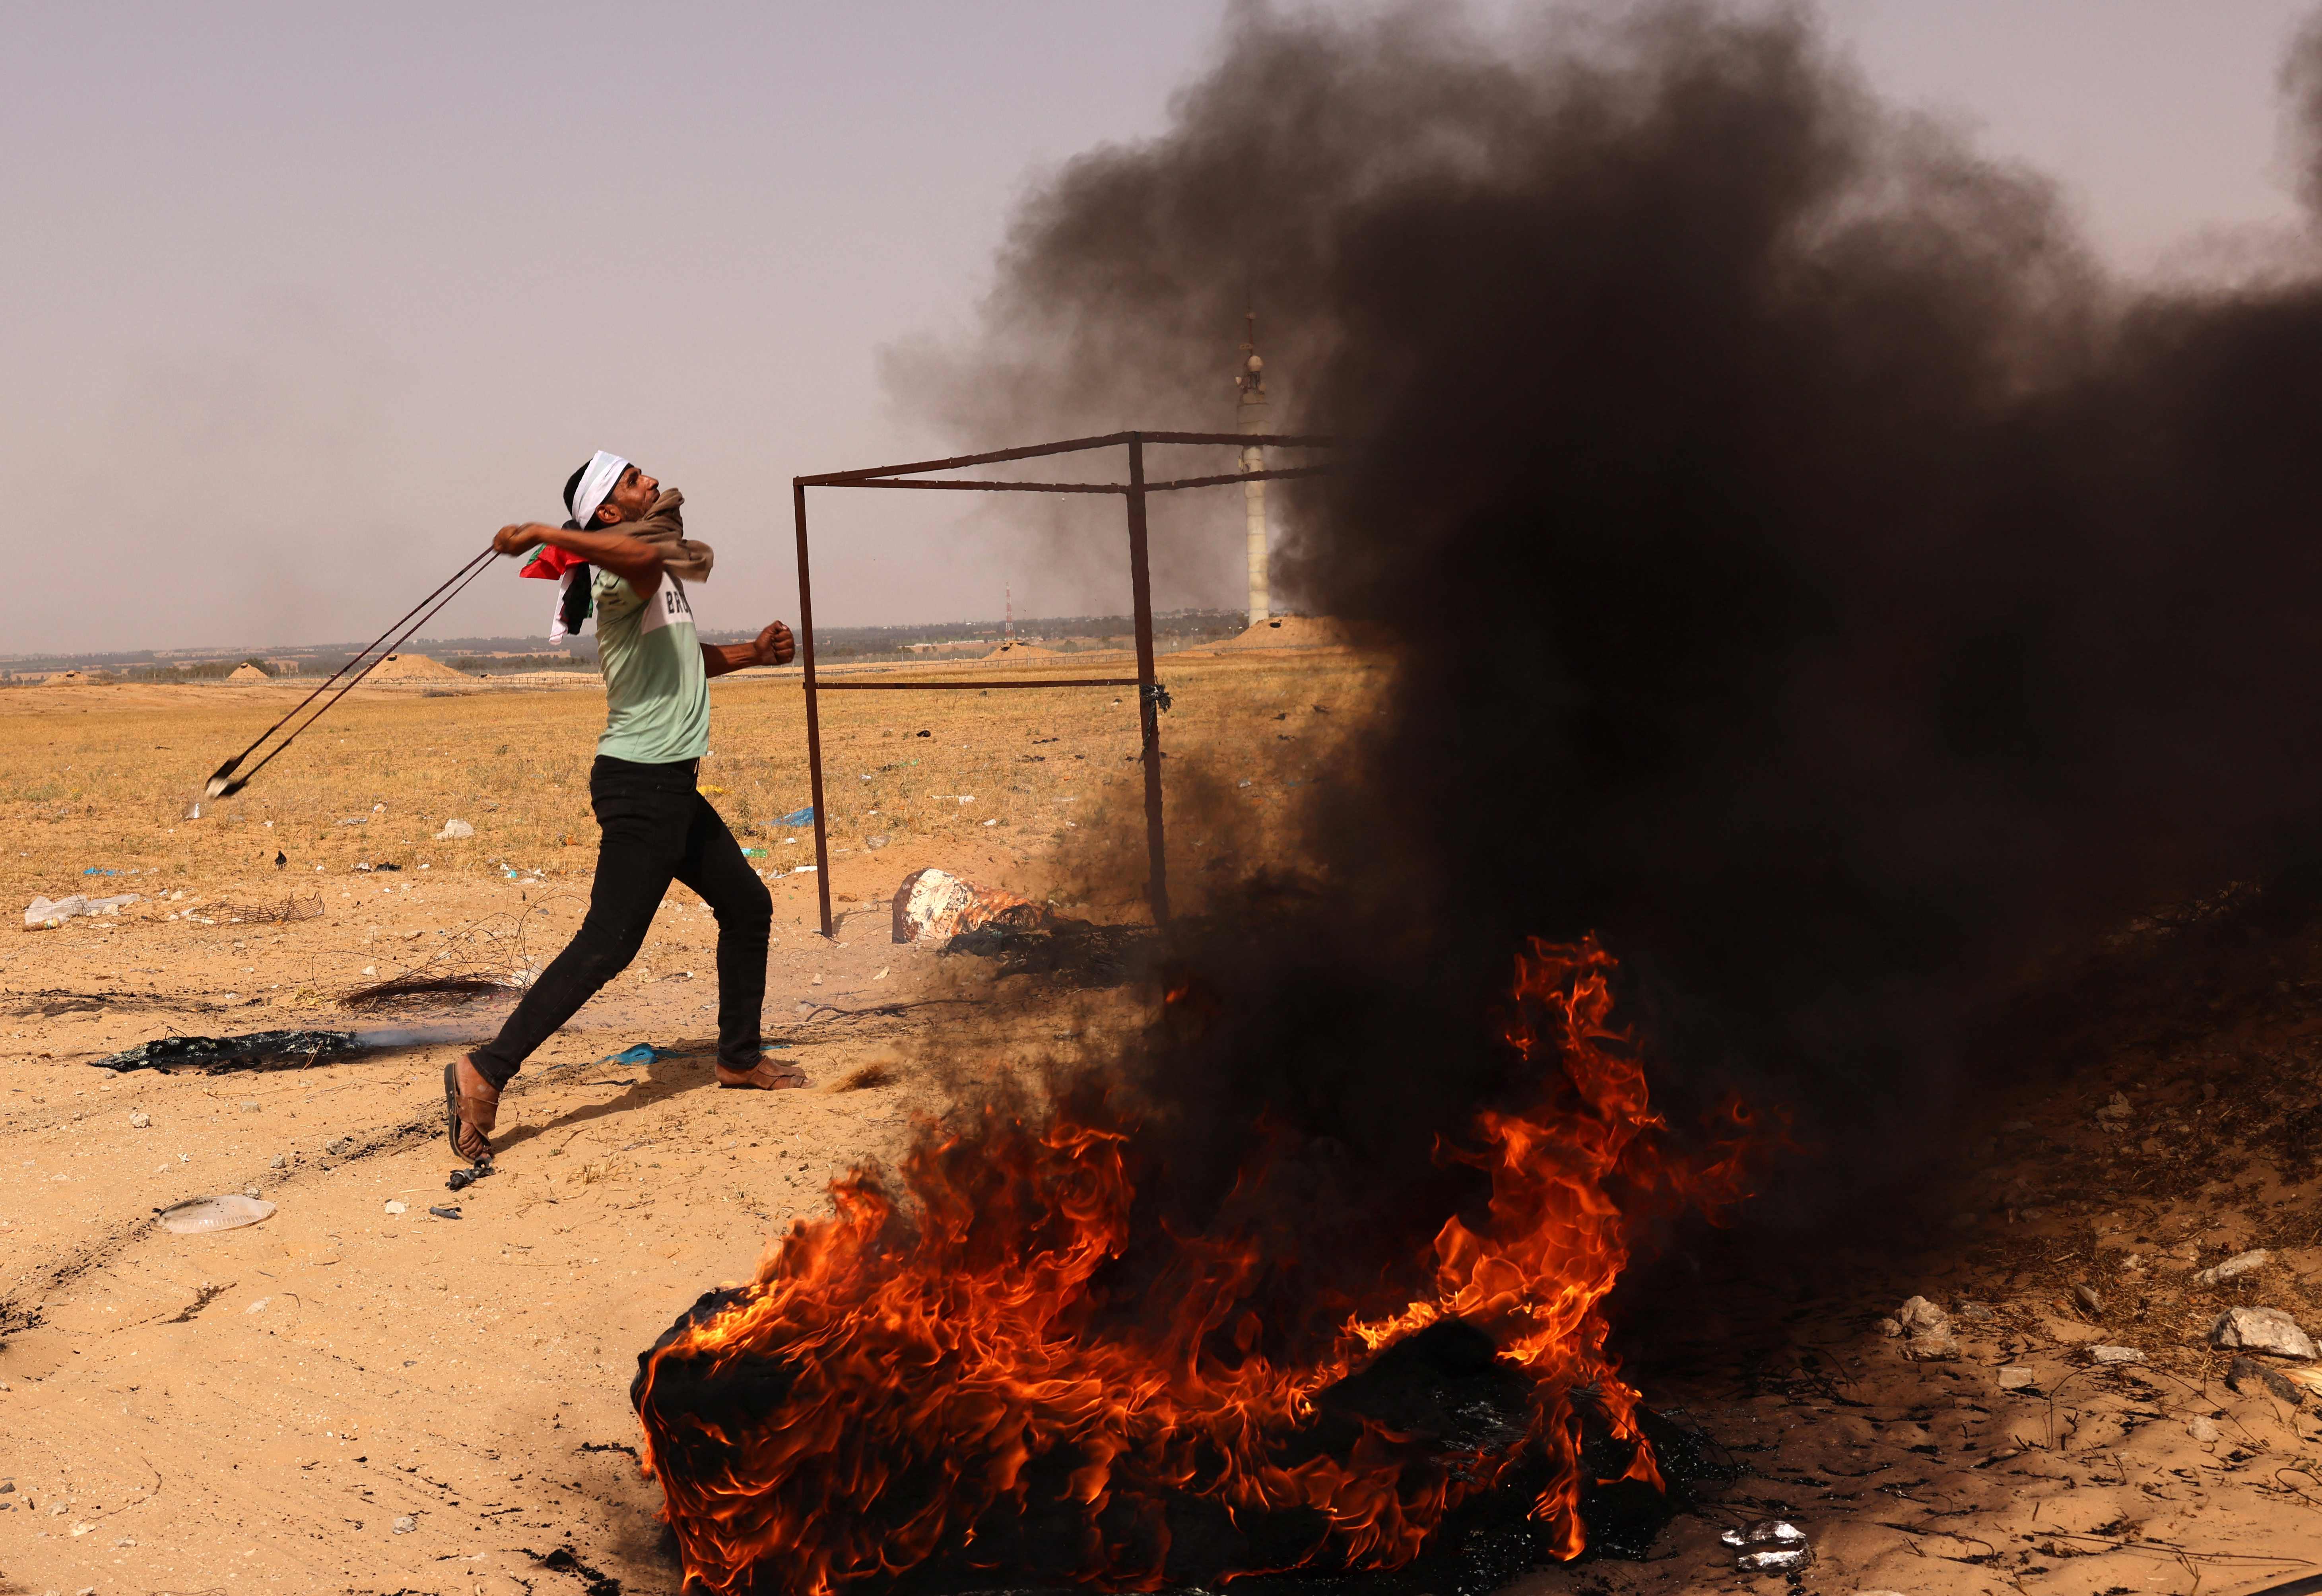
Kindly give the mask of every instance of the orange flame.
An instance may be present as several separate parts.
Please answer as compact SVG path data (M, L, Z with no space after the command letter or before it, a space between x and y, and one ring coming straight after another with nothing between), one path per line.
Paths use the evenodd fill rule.
M991 1111L970 1131L924 1135L901 1172L918 1210L909 1222L885 1187L862 1172L834 1184L835 1218L795 1225L739 1297L675 1332L644 1359L635 1394L646 1430L645 1469L660 1482L689 1576L711 1592L742 1592L762 1575L798 1596L823 1596L946 1556L979 1568L1005 1564L1006 1520L1037 1513L1048 1574L1115 1591L1166 1584L1174 1500L1207 1503L1237 1527L1287 1511L1313 1528L1284 1561L1278 1544L1223 1573L1402 1566L1451 1510L1523 1462L1548 1462L1550 1483L1533 1506L1560 1556L1583 1550L1580 1394L1632 1454L1623 1478L1662 1483L1635 1417L1639 1393L1618 1379L1600 1307L1629 1258L1629 1227L1643 1210L1718 1209L1746 1196L1745 1143L1728 1140L1696 1166L1668 1152L1630 1038L1611 1025L1610 959L1595 944L1533 944L1519 964L1504 1038L1522 1059L1552 1061L1532 1109L1477 1115L1475 1146L1439 1152L1489 1173L1489 1221L1477 1232L1453 1218L1436 1236L1432 1285L1391 1318L1348 1321L1314 1356L1271 1360L1248 1298L1262 1266L1256 1247L1237 1237L1174 1236L1160 1278L1129 1304L1111 1300L1103 1272L1131 1242L1130 1123L1076 1123L1058 1110L1040 1125ZM1284 1446L1313 1425L1317 1395L1425 1326L1454 1316L1483 1330L1531 1386L1531 1422L1521 1442L1447 1465L1373 1423L1339 1455ZM654 1401L676 1359L706 1379L756 1371L730 1413Z

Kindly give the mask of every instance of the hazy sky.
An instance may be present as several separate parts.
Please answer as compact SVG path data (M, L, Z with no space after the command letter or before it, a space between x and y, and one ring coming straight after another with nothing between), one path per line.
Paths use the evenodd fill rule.
M1163 129L1172 90L1207 62L1223 8L1219 0L605 5L81 4L12 7L0 175L0 451L17 529L0 652L286 643L368 637L513 518L560 519L562 479L597 446L623 451L687 490L689 527L720 554L696 610L711 627L795 616L788 479L940 448L898 415L876 373L882 346L969 324L1015 196L1076 151ZM2190 242L2296 222L2279 158L2275 75L2282 47L2314 0L1826 0L1830 26L1883 93L1971 129L1987 152L2052 172L2097 242L2132 269L2181 259ZM1004 571L931 495L827 495L818 506L818 617L826 625L995 615L1011 577L1020 603L1119 607L1123 595L1044 592L1040 571ZM438 635L539 632L547 592L501 570L482 579L434 630ZM1155 424L1231 424L1224 348L1217 417L1155 417ZM1160 603L1235 602L1236 594L1162 591ZM1220 537L1239 540L1239 517L1220 501Z

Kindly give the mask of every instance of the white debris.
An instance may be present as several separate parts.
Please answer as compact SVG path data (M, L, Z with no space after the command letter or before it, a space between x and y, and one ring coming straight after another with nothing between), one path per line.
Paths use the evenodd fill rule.
M78 893L54 901L43 896L35 896L25 911L23 924L26 930L55 929L68 919L84 915L117 914L123 907L140 901L141 895L133 893L92 899Z
M2275 1309L2236 1307L2218 1317L2210 1332L2211 1344L2222 1348L2235 1348L2309 1361L2318 1356L2315 1342L2288 1314Z
M1997 1382L2004 1390L2020 1390L2031 1388L2038 1382L2035 1372L2027 1365L2007 1365L1997 1370Z
M905 881L895 916L895 941L907 942L919 939L940 940L956 932L960 915L975 901L975 890L962 880L941 869L928 868L916 872Z
M2089 1355L2095 1363L2101 1364L2113 1364L2145 1362L2145 1354L2140 1350L2116 1345L2096 1345L2089 1348Z
M162 1227L176 1234L199 1234L242 1227L262 1221L277 1211L274 1204L237 1193L187 1199L159 1211L158 1219Z
M407 1211L407 1205L398 1199L389 1199L385 1202L383 1211L389 1215L398 1215Z
M2202 1284L2214 1285L2260 1268L2271 1261L2272 1255L2268 1249L2260 1248L2237 1254L2196 1274L2195 1279Z
M1736 1570L1747 1573L1782 1573L1802 1569L1811 1564L1813 1554L1805 1533L1790 1522L1778 1519L1756 1520L1721 1533L1720 1542L1736 1552Z
M264 1311L270 1302L270 1297L262 1297L253 1300L243 1310L246 1315L252 1315Z
M472 825L463 819L449 818L440 831L434 834L434 840L455 840L471 838L476 834Z
M2199 1444L2207 1445L2217 1442L2222 1436L2219 1428L2210 1418L2204 1416L2195 1416L2187 1421L2185 1427L2189 1436Z

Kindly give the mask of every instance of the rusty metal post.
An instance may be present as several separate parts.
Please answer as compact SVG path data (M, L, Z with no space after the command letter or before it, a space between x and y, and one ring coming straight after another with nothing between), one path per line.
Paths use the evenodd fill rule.
M805 708L821 932L827 939L835 935L832 910L814 649L805 483L794 478L793 487L800 604L800 624L797 634L799 655L802 662Z
M1147 506L1142 433L1128 434L1129 464L1128 524L1131 572L1150 880L1147 894L1156 926L1167 924L1170 915L1166 871L1159 712L1156 685L1151 596L1148 561Z

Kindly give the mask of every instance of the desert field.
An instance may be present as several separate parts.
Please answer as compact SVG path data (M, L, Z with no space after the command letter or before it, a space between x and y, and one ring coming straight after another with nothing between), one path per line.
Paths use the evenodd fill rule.
M244 1591L672 1596L681 1582L626 1396L636 1357L704 1289L745 1278L791 1221L827 1212L834 1177L894 1154L964 1084L928 1055L999 1073L1090 1053L1152 1011L1141 985L1030 991L992 962L892 943L889 900L905 874L930 864L1102 921L1140 917L1141 800L1131 699L1111 689L826 697L836 938L818 935L810 833L781 821L809 800L796 670L718 680L706 785L767 873L776 903L768 1038L810 1085L765 1095L711 1090L713 926L691 892L673 888L640 959L529 1063L503 1102L494 1173L453 1193L438 1088L443 1063L494 1028L515 994L354 1012L350 992L407 973L520 980L561 946L583 908L595 844L584 780L602 701L592 681L413 682L358 692L238 798L183 818L206 772L296 699L283 686L0 689L0 729L21 752L0 790L0 883L14 898L136 891L142 902L0 944L0 1591L70 1593ZM2251 1003L2219 1010L2204 975L2184 1018L2107 1001L2098 1066L1979 1104L1943 1227L1857 1253L1770 1249L1622 1328L1650 1402L1710 1436L1732 1469L1636 1563L1594 1561L1526 1575L1524 1596L1792 1590L1780 1577L1738 1575L1719 1529L1769 1514L1802 1523L1818 1551L1805 1590L2061 1595L2250 1590L2322 1560L2322 1427L2303 1398L2240 1377L2206 1333L2226 1307L2273 1307L2313 1324L2322 1295L2322 1215L2310 1196L2314 1000L2269 965ZM1173 876L1179 904L1198 909L1204 876L1283 854L1300 795L1376 703L1385 661L1345 647L1182 653L1166 661ZM92 1061L150 1038L311 1026L356 1030L365 1049L305 1068L218 1073L96 1071ZM165 1231L155 1212L187 1198L238 1192L278 1205L262 1223L203 1236ZM1945 1317L1946 1356L1879 1327L1917 1294ZM1079 675L1129 669L1079 655L943 668ZM2257 1246L2265 1263L2211 1279L2201 1272ZM2220 1072L2219 1048L2279 1069Z
M795 667L713 681L713 751L700 780L767 875L776 905L767 1031L811 1088L768 1094L714 1091L714 926L697 897L674 887L638 961L526 1066L502 1107L495 1173L454 1196L442 1126L441 1066L495 1027L515 996L359 1015L340 1004L350 990L409 972L520 980L558 951L584 910L596 839L585 785L603 702L594 679L486 684L423 679L356 691L241 795L183 818L208 771L304 695L288 684L0 689L0 734L23 752L0 790L0 885L10 902L137 892L142 902L0 942L0 1588L33 1591L674 1590L626 1396L635 1358L703 1289L744 1277L792 1218L825 1211L832 1176L898 1149L912 1117L948 1100L913 1062L925 1026L972 1024L992 972L891 941L889 901L904 875L928 864L1104 920L1142 917L1142 794L1132 691L834 693L823 698L835 903L844 916L835 944L818 935L810 829L779 823L809 802L800 685ZM1172 844L1185 903L1221 848L1261 848L1331 740L1358 722L1383 666L1342 648L1169 656L1168 783L1190 822ZM387 1044L303 1070L216 1074L95 1071L90 1061L152 1037L350 1027ZM1108 1003L1129 1024L1140 994L1097 994L991 1036L993 1069L1075 1037ZM264 1223L208 1236L167 1234L153 1211L188 1197L239 1191L279 1205ZM944 666L942 674L1133 675L1133 661L1086 654ZM676 1054L642 1066L597 1062L643 1042ZM295 899L315 917L262 921ZM434 840L456 817L472 838Z

